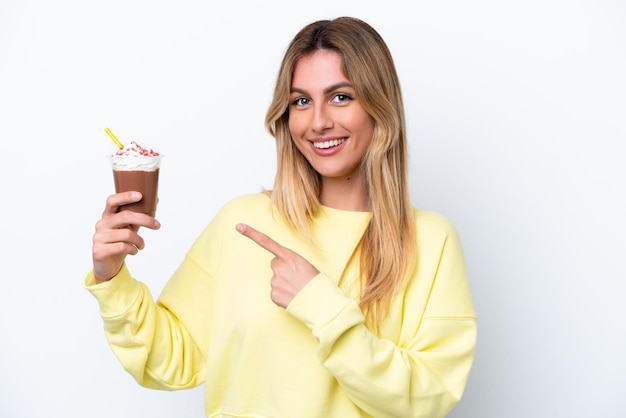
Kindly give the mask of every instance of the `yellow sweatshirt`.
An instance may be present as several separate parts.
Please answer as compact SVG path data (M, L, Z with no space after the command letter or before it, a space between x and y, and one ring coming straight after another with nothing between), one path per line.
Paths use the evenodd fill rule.
M322 207L313 222L314 245L293 233L270 208L268 196L257 194L237 198L225 205L195 242L155 303L146 285L132 278L125 265L111 281L97 285L90 271L83 284L98 300L108 342L124 368L143 386L160 389L182 389L205 383L207 417L345 418L358 417L442 417L460 400L472 365L476 340L476 322L461 245L455 230L444 217L432 212L414 210L418 234L418 258L414 275L399 292L377 336L367 328L357 302L358 293L357 264L348 262L369 220L370 213L345 211ZM321 271L284 310L270 300L271 254L234 230L238 222L249 224L307 259Z

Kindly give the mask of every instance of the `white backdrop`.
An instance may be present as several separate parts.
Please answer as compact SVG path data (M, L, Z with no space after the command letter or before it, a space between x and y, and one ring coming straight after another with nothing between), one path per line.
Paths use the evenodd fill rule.
M163 227L159 232L146 231L147 249L128 261L134 274L148 283L156 296L194 239L223 203L235 196L271 187L275 165L274 143L262 127L279 60L289 40L302 25L316 19L350 14L370 22L385 37L396 59L404 89L411 146L411 188L415 206L442 212L456 225L463 239L479 323L479 340L475 362L464 398L450 416L471 418L626 417L626 257L625 141L626 137L626 2L617 0L443 1L321 1L305 3L289 1L158 1L0 0L0 175L2 199L0 223L2 276L0 280L0 417L202 417L203 388L178 392L159 392L141 388L122 369L105 342L95 300L82 288L82 279L90 266L91 234L113 184L105 156L116 148L102 130L108 126L123 140L140 139L164 154L158 215Z

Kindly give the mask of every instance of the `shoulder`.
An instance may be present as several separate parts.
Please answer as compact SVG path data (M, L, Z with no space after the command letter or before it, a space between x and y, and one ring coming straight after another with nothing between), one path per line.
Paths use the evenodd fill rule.
M418 253L431 255L440 254L445 251L456 251L461 252L462 242L456 227L445 215L437 212L426 210L414 210L414 215L416 226L416 234L418 249Z
M225 203L217 212L201 233L196 242L195 249L200 253L206 252L206 246L216 243L215 245L222 246L226 242L240 236L235 231L235 225L240 222L249 224L253 223L256 224L258 219L262 219L271 218L271 211L270 200L268 196L261 193L243 195L233 198ZM220 254L219 250L214 249L214 254Z
M263 229L268 232L277 228L281 229L287 227L283 219L278 212L273 204L269 195L260 191L259 193L246 194L234 198L224 204L215 217L214 222L231 225L238 223L244 223L259 229Z
M270 211L271 207L271 202L269 196L264 193L250 193L252 194L247 194L236 197L225 203L221 209L220 212L236 215L241 213L260 212Z
M418 235L419 236L442 236L444 237L452 235L458 235L455 227L449 219L440 213L428 210L414 209L413 212Z
M457 318L476 319L472 301L463 247L456 228L448 218L437 212L421 210L414 210L417 228L418 252L417 268L415 272L416 278L411 285L415 289L424 290L428 296L428 305L424 313L424 318Z

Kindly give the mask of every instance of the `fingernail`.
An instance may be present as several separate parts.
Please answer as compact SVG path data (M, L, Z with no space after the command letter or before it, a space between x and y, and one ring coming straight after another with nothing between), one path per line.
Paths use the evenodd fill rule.
M241 224L237 224L236 226L236 230L240 233L243 233L245 230L245 225Z

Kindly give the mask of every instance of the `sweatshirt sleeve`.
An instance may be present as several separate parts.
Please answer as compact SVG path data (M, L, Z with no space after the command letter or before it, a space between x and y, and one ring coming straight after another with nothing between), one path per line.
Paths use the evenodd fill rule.
M152 295L146 285L132 278L125 264L117 276L105 283L96 284L91 270L84 281L85 288L98 300L106 338L110 347L126 371L130 373L139 384L148 388L173 390L197 386L204 381L204 363L202 353L193 337L175 315L160 304L154 302Z
M308 326L319 343L317 353L320 360L355 404L374 417L444 417L461 398L473 361L477 331L476 322L461 245L454 229L447 229L446 234L430 242L428 251L424 251L431 260L420 258L417 272L408 285L405 294L399 296L397 303L402 303L402 318L397 338L393 341L378 337L368 329L356 300L349 298L326 274L320 273L297 295L286 310ZM423 286L426 279L430 285ZM433 243L437 244L433 252Z

